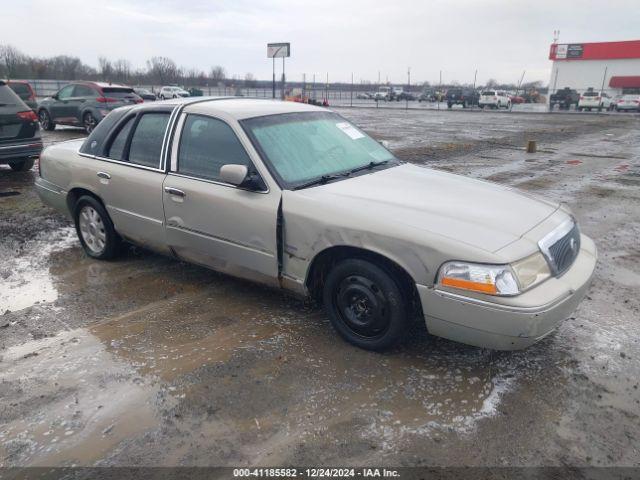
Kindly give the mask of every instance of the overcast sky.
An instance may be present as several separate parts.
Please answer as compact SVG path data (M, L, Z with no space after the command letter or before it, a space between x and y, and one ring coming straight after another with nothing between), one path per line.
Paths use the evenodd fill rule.
M560 43L640 39L640 0L579 1L575 0L393 0L371 1L349 0L296 1L274 0L165 0L143 1L108 0L2 0L0 19L0 43L10 43L29 55L44 56L63 54L77 56L90 65L97 66L97 56L128 59L134 66L144 66L147 58L159 55L171 57L180 67L206 69L217 64L224 66L228 74L243 77L249 71L262 80L271 78L271 61L266 58L266 43L283 41L291 42L292 55L286 63L287 78L302 80L302 74L324 80L328 71L330 81L350 81L352 71L356 82L365 79L377 81L379 71L383 82L407 83L407 68L411 67L411 82L437 81L441 69L444 81L473 82L474 71L478 69L478 84L490 78L515 83L526 69L525 81L538 80L548 81L550 70L548 51L555 29L560 29ZM277 76L282 71L278 61Z

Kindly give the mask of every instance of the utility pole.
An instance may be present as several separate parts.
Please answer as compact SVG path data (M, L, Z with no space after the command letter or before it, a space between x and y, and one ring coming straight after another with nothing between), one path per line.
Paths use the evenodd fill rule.
M478 72L476 68L474 76L473 91L472 107L472 111L474 109L475 103L473 103L476 97L476 90L477 72Z
M350 106L353 107L353 97L354 79L354 75L352 71L351 76L351 82L350 101Z
M275 79L275 55L272 59L273 61L273 65L272 84L272 98L275 99L276 80Z
M285 58L283 55L282 59L283 63L282 78L282 88L281 97L283 101L285 98Z
M440 98L442 87L442 70L440 70L439 75L439 89L437 101L437 108L439 111L440 107Z
M408 67L407 73L408 77L407 90L407 95L405 95L405 109L408 109L408 97L410 89L411 84L410 79L411 67Z

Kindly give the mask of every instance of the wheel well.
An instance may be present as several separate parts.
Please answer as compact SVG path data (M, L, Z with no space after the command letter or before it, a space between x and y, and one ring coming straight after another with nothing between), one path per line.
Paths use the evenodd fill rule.
M321 303L322 289L326 276L333 266L341 260L355 258L366 260L383 269L397 281L402 292L406 295L406 299L416 314L422 313L421 305L415 281L405 269L392 260L378 253L369 250L347 246L338 246L328 248L317 255L313 260L309 270L305 284L312 297L316 302Z
M104 206L104 204L101 199L97 195L90 191L86 189L82 188L73 188L68 192L66 200L67 206L69 211L73 216L75 205L78 199L83 196L90 196L94 198L98 201Z

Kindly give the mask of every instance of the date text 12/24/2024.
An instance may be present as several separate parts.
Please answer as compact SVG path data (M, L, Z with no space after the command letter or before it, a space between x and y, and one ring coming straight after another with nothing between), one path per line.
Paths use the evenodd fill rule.
M359 477L364 478L396 478L400 476L397 470L382 468L282 468L242 468L233 470L233 476L237 478L250 477L277 478L355 478Z

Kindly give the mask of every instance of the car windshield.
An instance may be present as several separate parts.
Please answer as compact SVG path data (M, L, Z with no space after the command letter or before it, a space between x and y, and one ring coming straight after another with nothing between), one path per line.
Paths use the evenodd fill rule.
M582 95L588 97L595 97L600 95L596 92L586 92Z
M394 156L377 142L338 115L330 112L305 112L274 115L252 118L241 122L256 147L264 159L286 187L294 188L311 180L342 173L359 168L395 160Z
M32 95L29 87L27 84L19 83L11 83L10 86L12 90L16 93L22 98L27 98Z
M483 94L481 95L486 96L494 96L497 94L493 91L485 91L481 93Z
M118 88L108 87L102 89L104 95L109 97L116 98L125 98L130 96L135 93L132 88Z

